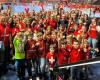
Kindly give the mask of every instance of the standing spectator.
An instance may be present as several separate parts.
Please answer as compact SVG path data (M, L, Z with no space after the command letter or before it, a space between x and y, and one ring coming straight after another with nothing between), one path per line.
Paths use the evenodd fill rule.
M3 61L4 65L3 63L4 71L5 72L7 72L7 65L9 64L10 60L10 50L12 46L12 42L11 31L10 26L7 25L6 17L5 16L1 16L0 21L0 41L1 41L0 45L4 46L0 49L4 49L4 57L2 54L3 59L4 63Z
M29 32L28 37L28 39L26 43L26 49L25 47L26 51L26 61L27 67L26 67L28 72L29 78L31 80L32 78L32 64L34 66L34 70L35 68L36 70L36 66L35 66L37 57L36 54L36 49L35 45L36 41L32 39L33 37L33 36L32 32ZM34 76L33 76L34 78L35 74L34 72ZM35 72L37 70L33 71Z
M36 50L38 50L36 52L38 60L38 68L39 72L38 73L40 78L45 78L44 75L45 73L46 61L45 46L45 43L43 37L43 33L42 32L38 32L36 42L36 48L37 46Z
M24 48L25 50L25 45L26 41L24 40L23 39L23 34L24 33L21 32L17 33L17 34L14 38L13 42L15 50L15 64L17 75L20 80L24 80L25 78L25 52Z
M55 50L53 45L50 45L49 51L46 56L47 61L49 65L50 71L50 80L54 80L55 79L53 71L56 61L56 55Z
M88 41L91 47L92 49L93 47L93 51L94 50L99 47L97 47L98 40L98 36L97 27L97 23L95 19L92 19L92 23L91 23L88 31L89 33L89 37ZM96 57L96 53L94 52L90 55L92 55L92 58Z
M80 48L79 42L76 40L74 40L72 50L71 48L70 57L70 63L80 62L78 61L80 61L82 56L81 55L82 50ZM81 70L80 67L76 66L75 67L71 67L71 74L70 72L71 76L71 80L77 79L75 80L80 80L80 74Z

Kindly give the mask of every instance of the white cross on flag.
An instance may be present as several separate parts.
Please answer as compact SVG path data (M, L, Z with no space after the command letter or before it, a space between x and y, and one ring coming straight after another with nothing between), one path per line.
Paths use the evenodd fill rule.
M55 60L52 56L49 60L50 63L53 63Z

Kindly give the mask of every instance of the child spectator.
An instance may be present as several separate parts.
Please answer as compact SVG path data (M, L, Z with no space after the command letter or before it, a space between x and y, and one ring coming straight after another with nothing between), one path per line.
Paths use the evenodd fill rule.
M37 57L36 54L36 50L35 45L36 41L34 39L33 41L33 36L32 32L29 32L28 37L28 39L26 45L26 49L25 47L26 51L26 59L27 67L29 78L30 79L32 79L32 62L34 66L34 69L36 69L35 66L36 68L35 63Z
M70 63L80 62L78 61L80 61L82 56L81 57L82 52L81 54L82 51L80 47L79 43L76 39L75 41L74 39L73 44L70 54ZM77 79L75 80L80 80L80 74L81 70L80 67L76 66L75 67L71 67L70 71L71 69L71 80Z
M15 50L15 64L17 75L19 79L24 80L25 78L25 49L24 51L26 42L27 41L23 40L23 36L22 32L20 32L18 33L17 34L14 39L13 42Z
M49 80L54 80L53 68L54 68L56 61L56 55L54 47L54 45L50 45L49 51L46 56L46 58L48 62L50 70L50 77L51 79Z

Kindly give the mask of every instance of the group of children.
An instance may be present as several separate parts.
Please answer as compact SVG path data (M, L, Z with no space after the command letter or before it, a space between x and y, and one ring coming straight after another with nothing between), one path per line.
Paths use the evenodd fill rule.
M35 13L34 11L30 12L27 12L13 15L12 17L6 17L2 15L1 19L0 30L0 31L3 35L8 34L9 35L3 38L6 38L6 42L9 42L9 45L12 50L14 50L15 64L17 75L20 80L25 80L25 69L27 69L29 77L30 80L34 77L38 77L37 76L41 79L48 80L55 80L54 72L53 72L55 67L57 66L61 66L61 65L73 63L78 62L83 60L87 60L91 58L95 58L96 56L96 52L98 53L99 51L97 43L98 41L98 37L97 22L95 18L91 19L89 19L88 15L84 14L82 14L82 12L78 10L73 10L70 12L63 13L65 12L62 10L58 11L47 11L49 12L42 11L39 13ZM70 68L70 76L71 80L80 80L80 73L81 71L79 67L74 67ZM5 25L10 28L5 31L5 27L3 31L2 28ZM0 41L4 41L2 39L2 35L0 35ZM91 49L95 50L95 52L93 52L92 54ZM6 23L3 23L2 20L4 20L4 18ZM69 77L68 76L65 80L69 79ZM7 45L5 42L3 43L6 45ZM9 30L8 33L7 32L7 30Z

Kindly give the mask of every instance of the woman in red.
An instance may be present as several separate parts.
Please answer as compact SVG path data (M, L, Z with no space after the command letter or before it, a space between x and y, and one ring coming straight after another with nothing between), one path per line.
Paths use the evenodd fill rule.
M98 35L97 28L97 24L95 19L92 19L92 23L91 23L88 31L89 33L89 37L88 41L91 47L95 50L97 48L99 47L97 47L98 39L97 41ZM96 54L94 53L92 53L92 58L96 57Z

